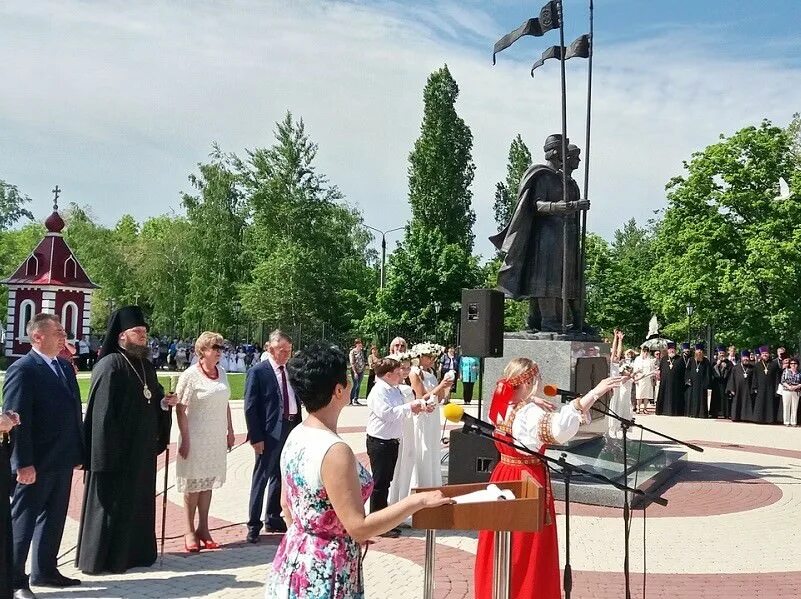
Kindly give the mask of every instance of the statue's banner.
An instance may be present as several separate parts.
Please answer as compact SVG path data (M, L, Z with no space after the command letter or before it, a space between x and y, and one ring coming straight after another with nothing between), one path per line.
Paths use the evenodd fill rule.
M569 45L565 52L565 60L575 57L588 58L591 51L591 39L589 34L583 34ZM541 58L534 63L531 69L532 78L535 70L543 65L546 60L553 58L561 60L561 53L564 48L563 46L552 46L543 52Z
M524 36L529 36L540 37L549 31L560 27L561 21L561 17L560 4L559 0L553 0L544 5L540 12L539 18L531 18L526 21L519 27L513 31L505 35L495 43L493 51L493 65L496 65L496 55L512 45L519 39Z

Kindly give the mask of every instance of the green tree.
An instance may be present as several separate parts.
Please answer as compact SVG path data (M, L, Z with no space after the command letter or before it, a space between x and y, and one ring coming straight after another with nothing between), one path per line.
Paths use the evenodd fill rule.
M362 329L375 335L384 334L389 328L398 327L414 331L418 337L434 334L441 340L451 339L458 319L462 288L475 287L481 279L477 260L472 254L475 217L471 203L472 193L470 189L475 168L472 158L472 135L469 128L457 114L455 104L458 94L458 87L446 65L430 75L423 92L424 107L420 134L409 157L409 197L412 213L411 222L407 225L404 238L388 261L386 286L362 323ZM440 305L440 312L436 315L435 305Z
M496 191L493 209L496 223L500 229L504 228L511 219L517 201L517 192L522 176L531 165L532 161L531 154L519 133L511 142L508 155L507 168L507 173L505 181L496 183Z
M20 193L17 186L8 183L0 178L0 232L5 231L23 218L33 221L33 216L31 212L23 206L30 202L30 197Z
M274 146L247 151L247 159L237 161L237 169L244 183L253 220L248 237L249 260L253 267L252 278L241 287L243 308L254 318L289 325L315 326L325 323L341 331L350 331L356 321L361 319L375 287L374 271L368 265L372 253L367 249L371 238L364 226L359 212L343 203L341 191L318 172L315 163L318 147L309 137L302 120L295 120L290 112L276 125Z
M801 197L796 184L789 199L778 201L780 176L787 181L799 181L799 166L793 153L793 141L786 130L764 120L760 125L747 127L693 155L684 165L686 173L671 180L668 185L668 207L655 239L656 262L647 281L646 290L655 307L671 324L667 330L681 337L685 321L684 305L689 301L695 305L694 322L712 324L719 340L747 347L759 342L784 343L796 340L801 329L801 308L798 303L798 273L801 266Z
M183 318L184 325L190 329L196 326L210 328L225 334L230 332L236 324L235 305L238 300L238 289L249 272L244 259L244 242L247 214L247 208L240 178L235 169L235 160L223 154L218 146L214 144L209 162L197 165L199 173L190 175L189 179L197 194L182 194L182 201L186 211L188 224L187 244L191 251L188 267L189 271Z
M423 92L424 110L420 134L409 157L408 177L409 181L409 200L412 212L412 220L430 227L439 229L446 244L455 243L471 252L473 248L475 216L471 203L472 193L470 189L474 176L475 166L472 159L472 134L469 128L457 113L455 105L459 89L448 68L444 66L430 75Z

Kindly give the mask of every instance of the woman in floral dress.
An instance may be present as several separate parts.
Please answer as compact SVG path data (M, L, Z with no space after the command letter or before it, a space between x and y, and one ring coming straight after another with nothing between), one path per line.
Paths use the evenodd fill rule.
M372 480L369 473L357 460L351 449L336 433L340 411L349 403L351 387L347 373L349 360L341 350L323 345L315 345L297 353L287 365L290 382L297 396L310 415L290 433L281 455L282 497L283 516L288 529L277 551L266 587L265 597L284 599L360 599L364 597L361 545L372 537L390 530L419 509L438 506L451 502L438 491L414 494L395 504L365 516L364 505L372 489Z

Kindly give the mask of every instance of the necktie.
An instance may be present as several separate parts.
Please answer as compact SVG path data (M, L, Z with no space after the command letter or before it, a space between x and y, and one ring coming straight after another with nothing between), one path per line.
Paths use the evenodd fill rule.
M290 416L289 397L287 380L285 368L282 364L279 368L281 375L281 381L283 404L283 408L284 418L288 418Z
M57 377L61 380L64 378L58 362L56 358L51 361L51 365Z

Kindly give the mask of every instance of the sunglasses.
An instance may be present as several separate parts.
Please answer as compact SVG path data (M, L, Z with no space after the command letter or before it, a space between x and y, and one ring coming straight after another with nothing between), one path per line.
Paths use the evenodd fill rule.
M225 349L223 345L217 344L215 344L211 346L211 349L214 350L221 351Z

